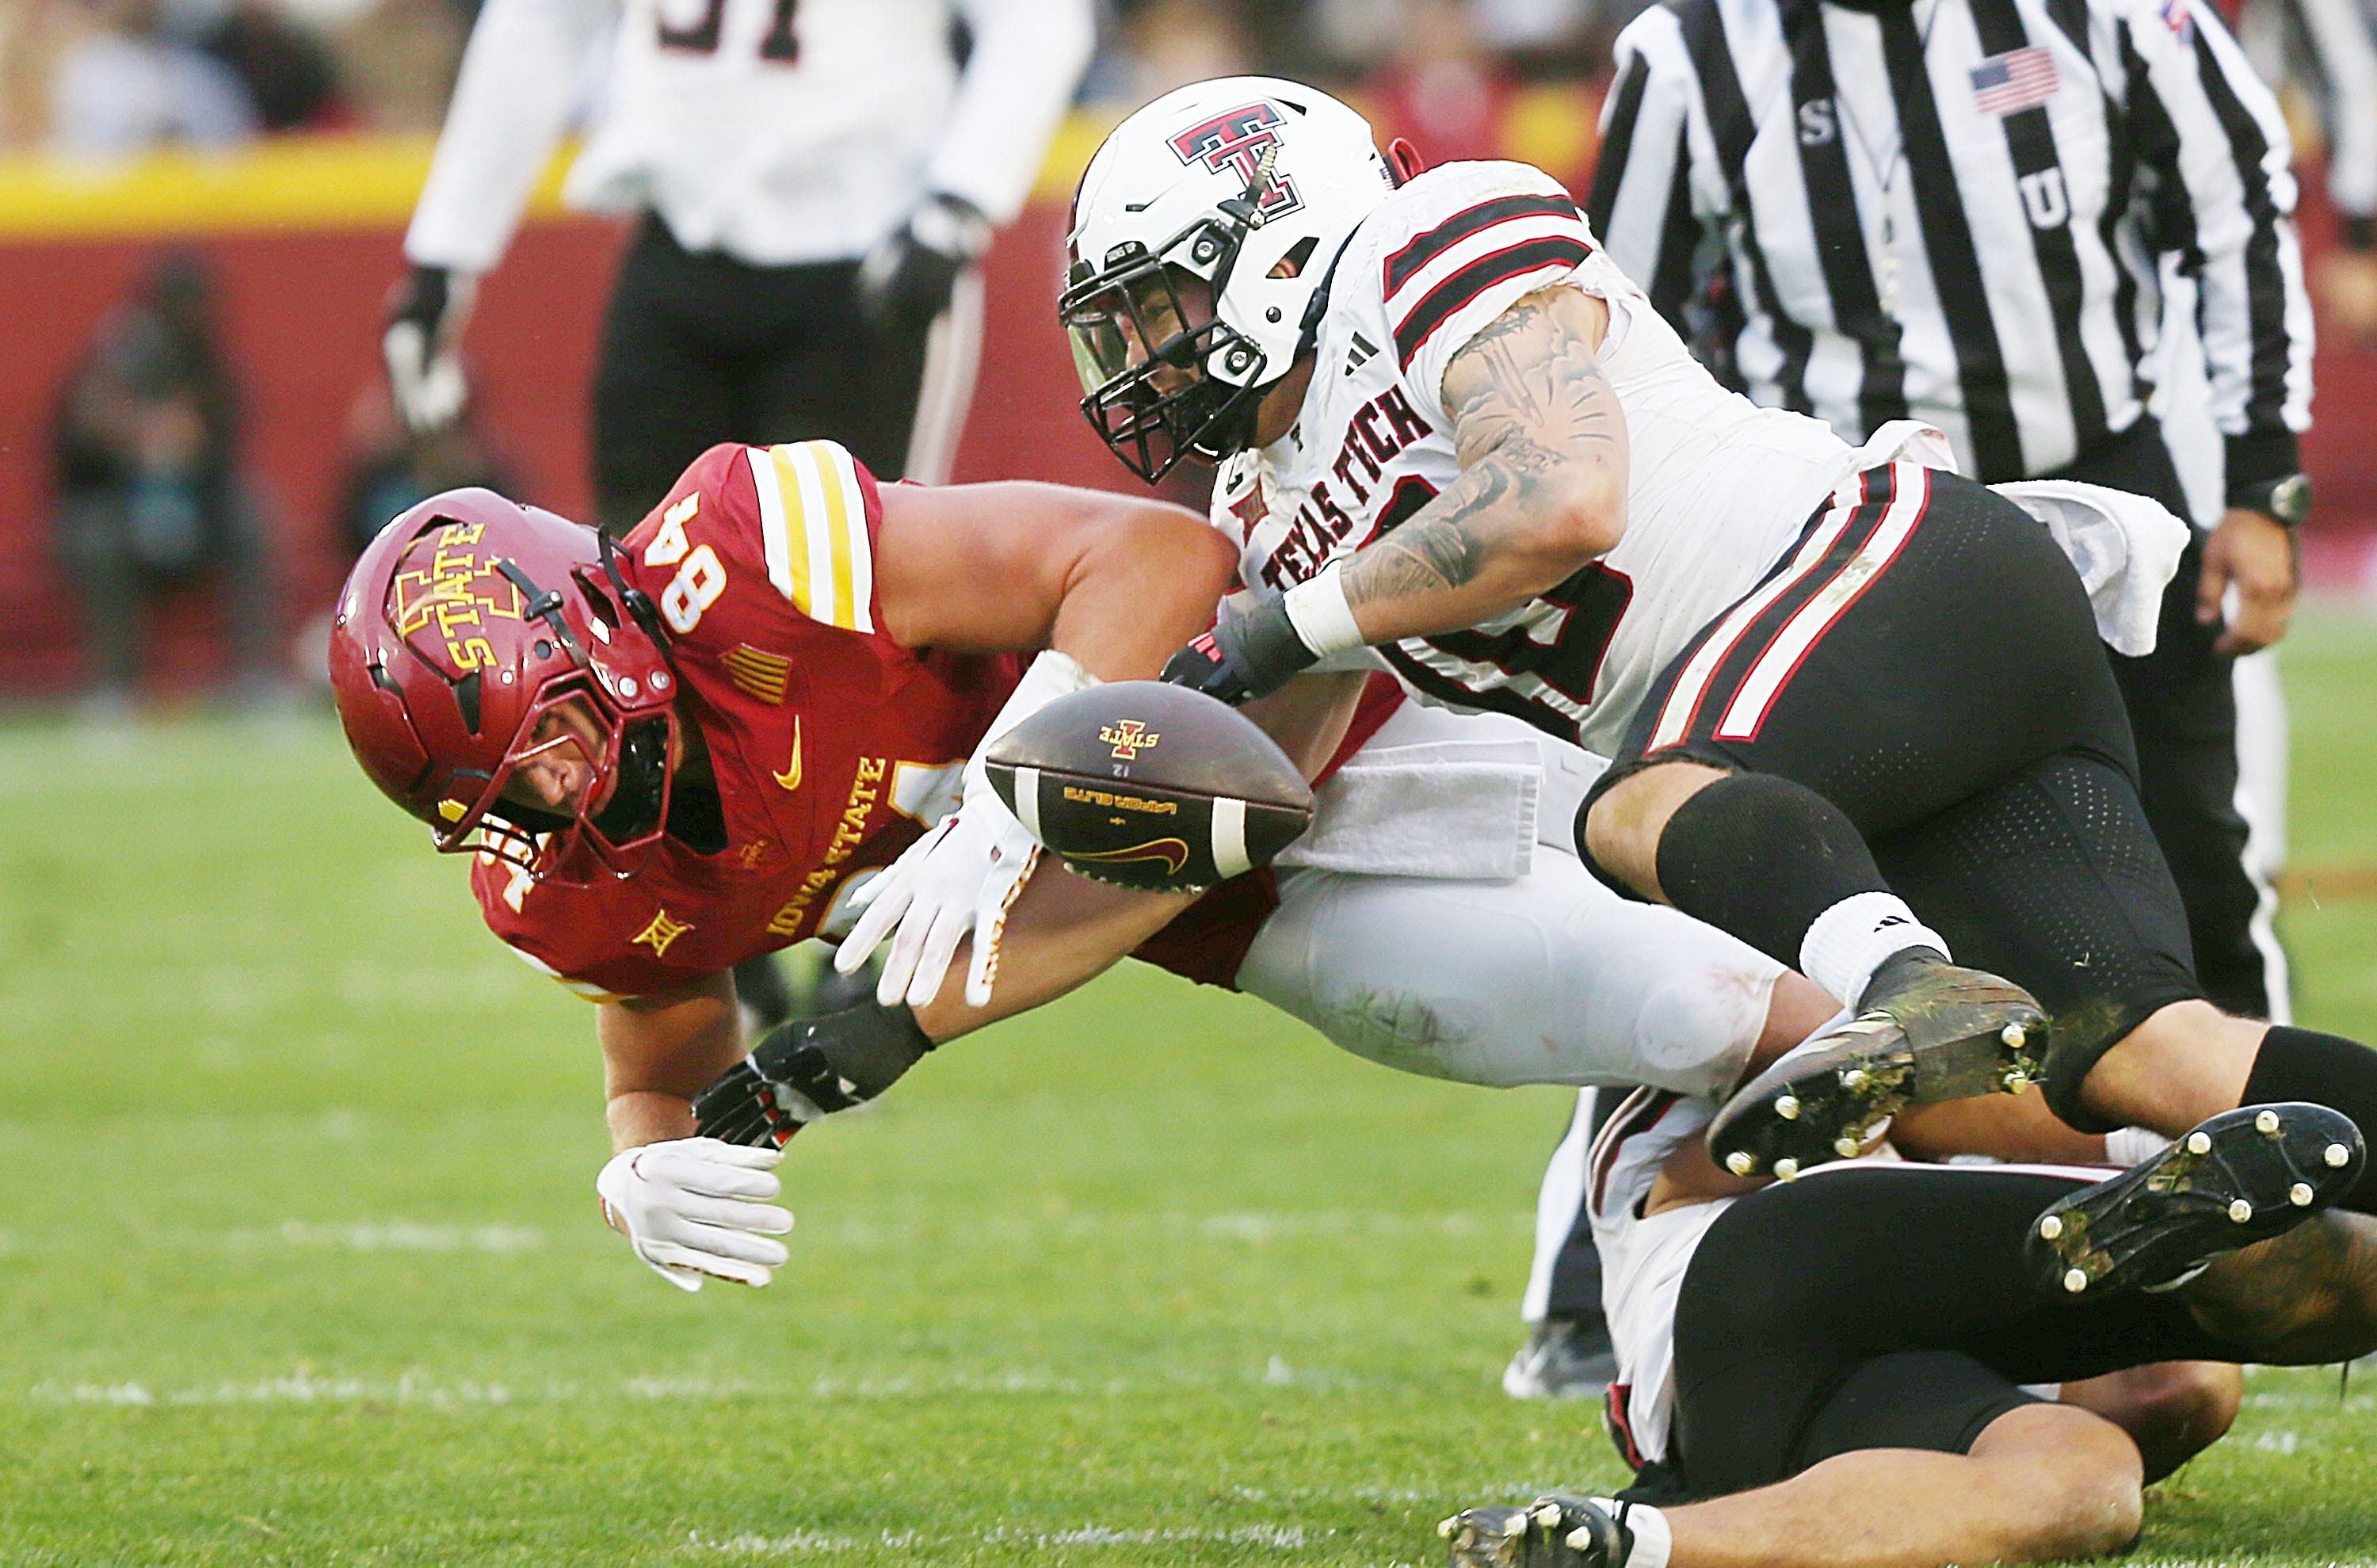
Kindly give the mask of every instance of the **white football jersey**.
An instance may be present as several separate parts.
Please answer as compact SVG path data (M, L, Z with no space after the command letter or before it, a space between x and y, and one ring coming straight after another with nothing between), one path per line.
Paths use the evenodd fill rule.
M1316 345L1317 365L1297 424L1280 442L1226 462L1214 490L1213 522L1241 546L1243 581L1284 589L1400 524L1461 473L1440 382L1451 357L1524 294L1567 281L1607 302L1611 324L1598 358L1627 415L1630 469L1626 531L1617 548L1544 596L1487 625L1373 651L1423 701L1511 713L1607 756L1660 671L1702 626L1753 587L1805 528L1819 503L1858 465L1853 449L1815 420L1757 406L1719 386L1601 249L1572 198L1549 176L1525 164L1451 162L1414 177L1361 223L1339 257Z
M412 260L483 273L501 256L531 189L580 93L585 63L610 27L610 52L600 112L564 192L572 206L603 211L655 210L686 249L723 252L758 266L856 257L892 230L926 190L954 193L1002 223L1019 209L1090 53L1093 31L1087 0L488 0L474 30L432 171L406 243ZM953 26L962 18L972 30L973 50L962 76L952 54Z

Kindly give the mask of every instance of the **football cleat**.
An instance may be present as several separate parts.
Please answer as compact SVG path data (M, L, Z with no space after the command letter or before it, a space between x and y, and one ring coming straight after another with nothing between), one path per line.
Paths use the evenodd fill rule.
M1614 1347L1605 1320L1595 1312L1588 1317L1551 1317L1535 1325L1502 1373L1502 1388L1512 1398L1551 1400L1601 1397L1618 1372Z
M1569 1494L1548 1494L1527 1505L1488 1505L1468 1509L1441 1522L1437 1530L1448 1541L1448 1568L1623 1568L1633 1540L1619 1520L1596 1502Z
M1711 1153L1736 1175L1800 1170L1853 1154L1868 1136L1903 1107L1998 1092L2018 1093L2037 1077L2048 1042L2048 1017L2027 992L1992 975L1952 964L1927 954L1908 952L1878 969L1857 1016L1788 1052L1733 1095L1714 1118L1707 1139Z
M2099 1296L2121 1289L2174 1289L2223 1254L2282 1234L2340 1200L2356 1185L2365 1155L2361 1134L2350 1119L2324 1106L2287 1103L2235 1109L2211 1118L2168 1147L2128 1170L2057 1202L2034 1222L2026 1248L2039 1287L2052 1294Z

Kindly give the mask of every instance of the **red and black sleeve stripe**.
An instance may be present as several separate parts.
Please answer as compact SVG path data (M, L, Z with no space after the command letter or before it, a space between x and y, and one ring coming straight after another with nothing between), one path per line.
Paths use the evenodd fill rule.
M1516 195L1490 199L1463 210L1413 238L1386 260L1384 268L1384 294L1392 296L1437 257L1460 241L1500 222L1526 217L1580 217L1580 209L1572 198L1555 195Z
M1582 238L1563 235L1546 235L1523 241L1486 255L1449 274L1403 315L1394 333L1400 365L1406 370L1428 338L1450 317L1496 284L1550 267L1572 267L1585 259L1591 249Z

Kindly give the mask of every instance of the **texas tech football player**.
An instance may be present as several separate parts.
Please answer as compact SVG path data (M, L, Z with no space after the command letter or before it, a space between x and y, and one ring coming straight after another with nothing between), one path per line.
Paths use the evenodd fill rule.
M1235 700L1277 689L1324 658L1372 657L1424 699L1523 716L1613 756L1578 822L1581 845L1605 877L1699 916L1803 972L1859 1014L1739 1094L1714 1123L1712 1143L1745 1171L1827 1160L1899 1107L2022 1085L2041 1073L2058 1114L2088 1129L2138 1122L2172 1135L2241 1102L2313 1101L2377 1125L2377 1054L2341 1038L2222 1015L2203 998L2176 890L2140 808L2134 754L2099 635L2138 652L2185 527L2152 502L2081 485L2027 498L2041 514L2075 503L2127 565L2085 585L2037 515L1955 474L1940 433L1901 421L1853 449L1821 425L1724 390L1599 247L1573 201L1542 172L1516 163L1391 163L1352 110L1294 82L1231 78L1178 90L1126 119L1093 157L1077 195L1062 314L1082 373L1090 423L1129 467L1152 476L1187 454L1225 462L1214 511L1257 594L1170 661L1166 676ZM2035 995L2059 1016L2051 1056ZM1949 963L1950 941L1986 973Z

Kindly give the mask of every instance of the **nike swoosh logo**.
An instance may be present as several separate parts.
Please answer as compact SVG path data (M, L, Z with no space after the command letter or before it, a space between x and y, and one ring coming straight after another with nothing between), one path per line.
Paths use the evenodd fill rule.
M801 720L796 714L792 754L788 771L773 773L774 781L786 791L798 790L802 776L802 739Z

